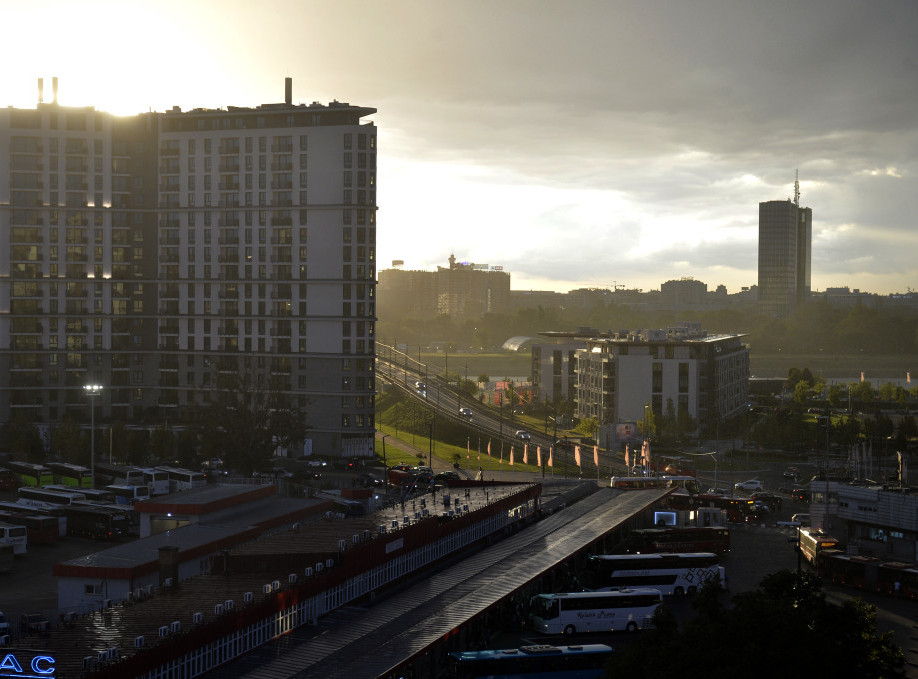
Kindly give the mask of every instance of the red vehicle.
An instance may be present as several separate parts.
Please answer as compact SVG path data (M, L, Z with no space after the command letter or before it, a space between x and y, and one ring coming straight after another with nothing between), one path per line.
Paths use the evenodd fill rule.
M677 528L660 528L638 529L631 532L627 541L629 553L688 553L703 552L724 553L730 551L730 536L729 529L725 527L681 527Z
M817 556L816 570L819 577L837 584L860 589L872 590L876 588L878 568L882 562L881 558L867 556L851 555L837 549L822 549Z
M55 544L60 539L59 528L59 520L54 517L35 514L25 514L10 512L0 512L0 522L27 527L28 544Z
M911 599L918 598L918 565L900 562L884 562L877 568L877 590L890 595ZM899 583L898 594L896 586L897 581Z

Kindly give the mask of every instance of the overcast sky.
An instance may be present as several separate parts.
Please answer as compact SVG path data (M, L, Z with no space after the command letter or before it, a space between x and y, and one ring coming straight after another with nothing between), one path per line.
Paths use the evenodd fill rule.
M459 260L504 266L515 290L621 286L652 291L668 280L689 277L733 291L756 283L758 202L792 198L795 173L799 171L803 206L813 208L813 289L845 286L883 294L918 287L918 2L897 1L796 0L650 1L432 0L181 0L94 2L0 0L5 37L0 46L0 105L35 107L38 77L60 77L60 103L128 114L172 108L247 106L283 101L284 77L292 77L295 103L343 101L379 109L372 119L379 128L378 265L381 270L400 258L408 269L434 269L454 253Z

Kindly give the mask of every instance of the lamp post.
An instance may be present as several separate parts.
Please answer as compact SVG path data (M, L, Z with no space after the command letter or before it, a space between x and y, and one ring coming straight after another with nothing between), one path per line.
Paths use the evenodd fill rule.
M95 489L95 477L94 466L95 450L94 437L95 427L94 423L95 417L95 398L102 393L103 385L91 384L89 385L84 385L84 393L90 398L91 406L91 487Z

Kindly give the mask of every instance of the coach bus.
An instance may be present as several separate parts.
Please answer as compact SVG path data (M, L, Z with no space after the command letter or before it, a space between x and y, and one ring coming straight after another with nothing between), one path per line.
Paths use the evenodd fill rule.
M18 489L18 503L24 505L32 507L45 508L61 507L66 506L78 501L84 501L88 498L81 491L67 491L51 490L43 488L22 487Z
M49 462L47 465L52 471L55 477L55 483L62 485L74 487L92 487L92 472L90 468L74 464L62 462Z
M200 487L206 485L207 481L206 474L202 472L173 467L160 466L155 469L169 473L170 492L175 492Z
M145 482L149 489L151 497L170 493L170 481L168 471L154 468L140 468L144 476Z
M149 499L150 495L149 487L143 484L137 486L117 484L105 486L104 490L113 494L115 499L115 504L122 505L132 505L137 501L141 501Z
M610 646L601 644L584 644L573 646L559 646L547 645L527 646L514 649L449 652L448 657L450 679L474 679L514 677L524 678L530 676L542 679L597 679L605 677L605 665L615 652Z
M37 487L54 483L53 473L51 469L43 465L24 462L10 461L3 464L8 468L18 477L20 485L26 486Z
M611 591L580 592L536 595L530 599L530 623L533 630L546 634L559 634L572 635L576 633L591 632L626 631L632 632L653 627L652 618L657 609L662 603L662 595L658 589L625 589Z
M16 477L12 470L5 467L0 467L0 490L15 490L18 486Z
M876 589L877 583L878 568L882 563L882 559L877 557L854 555L850 555L838 549L821 549L817 555L816 564L817 575L824 580L841 585L871 591Z
M98 485L103 486L113 484L136 486L137 485L145 485L144 475L142 470L136 467L117 465L106 463L97 463L95 466L96 480Z
M605 591L624 588L651 588L659 590L663 595L677 595L691 594L713 579L725 583L726 575L724 567L719 564L717 555L713 553L686 553L682 554L653 554L597 555L589 557L583 575L583 585L589 591Z
M799 542L798 546L802 555L808 562L814 566L816 565L819 552L826 549L836 549L840 542L835 538L827 534L820 529L808 528L800 528L799 533Z
M57 518L36 513L21 513L10 511L0 507L0 522L16 525L25 526L27 533L27 542L34 544L54 544L60 539L59 528L59 522Z
M85 496L87 502L93 502L111 504L115 503L115 495L109 491L103 489L81 488L77 492ZM74 490L73 488L61 485L44 486L44 489L68 492Z
M25 555L27 551L27 529L23 526L0 522L0 544L8 545L12 545L14 555Z
M638 529L631 531L626 541L628 553L676 553L711 552L722 554L730 551L730 530L722 526L704 527L688 526L686 527L677 527Z
M33 514L45 517L51 517L57 522L59 538L65 537L67 533L66 517L63 511L63 507L44 508L35 506L31 506L17 502L0 501L0 511L7 513L13 513L23 515L31 515Z
M83 505L74 504L66 508L69 535L88 537L94 539L113 539L128 535L130 527L130 520L123 508L115 509L101 506Z

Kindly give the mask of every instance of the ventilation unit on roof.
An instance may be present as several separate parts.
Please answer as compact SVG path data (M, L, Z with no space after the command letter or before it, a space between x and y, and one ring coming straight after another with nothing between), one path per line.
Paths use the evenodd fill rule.
M360 540L360 536L357 534L356 534L352 536L352 544L359 544Z
M311 567L306 567L304 570L304 574L306 578L311 578L313 575L313 568Z
M195 612L192 617L193 623L194 624L199 625L203 623L203 613L201 612Z
M164 625L159 627L159 636L160 638L164 638L169 636L169 627Z
M326 568L330 568L334 567L335 562L332 558L326 560L325 564Z
M84 671L90 669L95 665L96 659L95 657L90 655L91 656L84 656L82 662Z
M247 603L252 603L254 599L254 595L253 592L245 592L244 595L244 602Z
M338 550L340 551L344 551L346 547L346 541L342 539L338 541Z
M321 562L317 562L315 566L315 572L318 573L322 572L324 568L324 564Z
M281 586L281 582L278 580L273 580L271 584L272 590L275 591L279 590Z
M223 615L224 613L225 607L224 609L224 604L216 604L214 607L214 615L217 616Z
M233 611L235 607L235 604L234 600L225 600L224 603L224 607L226 611Z
M106 650L107 656L107 660L110 662L114 661L118 659L120 655L120 651L119 647L111 647Z
M179 633L181 630L181 622L177 620L171 623L171 630L173 634Z
M134 648L143 648L145 645L145 638L142 634L138 636L134 637Z

